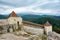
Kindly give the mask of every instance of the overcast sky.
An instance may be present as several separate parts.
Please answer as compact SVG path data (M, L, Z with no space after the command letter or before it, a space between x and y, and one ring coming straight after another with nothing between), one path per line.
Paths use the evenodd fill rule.
M24 14L28 13L31 13L32 11L32 14L39 14L37 15L43 14L56 15L60 15L60 0L0 0L0 14L8 14L12 12L10 11L15 11L17 13L26 13Z

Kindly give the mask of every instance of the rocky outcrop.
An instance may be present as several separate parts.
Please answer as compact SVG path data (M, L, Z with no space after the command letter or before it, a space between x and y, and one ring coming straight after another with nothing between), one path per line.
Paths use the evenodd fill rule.
M55 32L49 32L47 36L47 40L60 40L60 34L59 34Z
M25 40L26 38L21 36L17 36L13 34L9 33L5 34L0 35L0 40Z

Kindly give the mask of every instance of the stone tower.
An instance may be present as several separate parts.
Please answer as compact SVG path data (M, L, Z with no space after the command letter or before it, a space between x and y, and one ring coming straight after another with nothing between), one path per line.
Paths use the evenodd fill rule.
M52 32L52 25L47 21L44 25L45 34L48 35L48 32Z
M22 24L22 18L17 15L13 10L9 16L8 20L11 24L11 21L13 23Z
M9 24L15 24L16 25L16 29L18 29L18 26L21 25L22 25L22 18L17 15L14 11L12 11L9 16L8 19Z

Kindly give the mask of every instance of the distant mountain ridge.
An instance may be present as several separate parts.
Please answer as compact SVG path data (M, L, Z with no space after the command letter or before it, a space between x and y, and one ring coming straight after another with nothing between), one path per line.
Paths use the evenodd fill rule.
M38 15L29 14L21 16L23 17L27 17L36 18L45 17L49 17L60 18L60 16L56 16L50 15Z
M5 19L9 16L7 15L1 15L0 13L0 19Z
M48 15L39 15L27 14L18 14L19 17L20 15L23 19L24 17L35 18L45 17L49 17L60 18L60 16L56 16ZM4 15L0 14L0 19L4 19L8 17L10 15Z

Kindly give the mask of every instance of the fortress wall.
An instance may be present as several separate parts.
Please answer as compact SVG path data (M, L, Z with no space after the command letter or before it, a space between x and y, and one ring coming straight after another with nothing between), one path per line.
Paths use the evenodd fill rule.
M30 32L34 34L44 34L44 29L40 28L35 28L27 26L24 26L24 30L28 32Z

